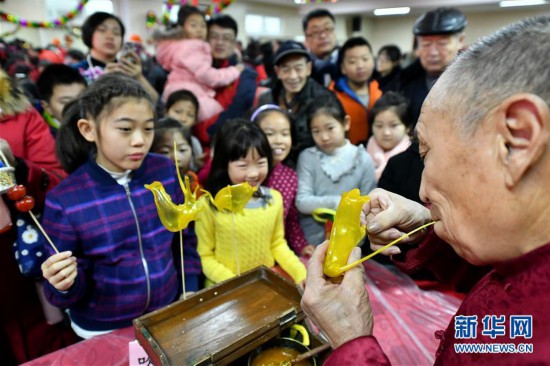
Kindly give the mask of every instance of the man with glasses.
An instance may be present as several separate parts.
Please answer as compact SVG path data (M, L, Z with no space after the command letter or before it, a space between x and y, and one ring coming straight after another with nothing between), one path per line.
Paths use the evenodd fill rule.
M313 63L312 78L322 85L328 86L332 80L336 80L338 70L336 65L338 57L338 50L335 31L335 19L332 13L325 9L315 9L308 13L303 20L303 28L305 35L305 42L306 46L310 51L313 57Z
M252 107L256 94L257 87L256 83L257 73L251 68L245 65L245 68L236 81L229 85L216 90L216 99L223 107L227 106L224 112L213 118L196 125L193 130L202 144L208 146L211 138L219 126L229 119L240 117L244 114ZM236 47L238 28L236 21L230 16L225 14L219 14L211 18L208 22L208 41L211 47L213 59L213 66L217 68L222 68L234 65L241 62L241 55L236 52Z

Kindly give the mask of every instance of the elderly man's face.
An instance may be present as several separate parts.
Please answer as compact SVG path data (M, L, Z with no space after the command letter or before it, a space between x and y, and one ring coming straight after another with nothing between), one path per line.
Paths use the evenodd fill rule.
M416 53L419 58L422 65L428 74L439 74L444 71L444 68L455 58L459 51L463 47L464 35L462 34L456 34L452 35L440 35L418 36L418 47Z
M302 90L306 83L309 76L310 76L312 67L310 62L305 58L307 57L300 55L289 55L282 60L279 65L274 67L278 78L280 79L286 92L292 95L296 94Z
M424 160L425 167L423 172L420 193L421 199L428 204L433 220L437 222L434 227L436 234L451 245L457 253L471 263L480 264L494 254L487 244L492 239L488 227L498 227L499 203L499 189L502 185L502 175L498 169L498 141L494 125L490 123L483 123L472 136L464 137L453 122L462 117L463 111L461 106L452 108L447 101L453 96L448 96L444 99L436 98L441 89L440 79L429 94L423 106L416 130L418 136L420 153Z
M221 60L228 59L235 51L236 36L234 31L229 28L223 28L217 25L211 25L208 30L208 41L211 47L212 55L213 59Z
M316 57L323 58L329 55L333 51L336 46L335 24L330 17L320 17L318 18L314 18L309 21L305 32L306 38L306 46Z

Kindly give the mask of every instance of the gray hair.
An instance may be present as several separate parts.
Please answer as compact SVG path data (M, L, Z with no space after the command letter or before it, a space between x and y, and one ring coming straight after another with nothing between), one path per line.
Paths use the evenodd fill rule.
M540 16L527 19L511 24L492 34L483 38L458 56L441 77L438 89L444 92L432 100L431 105L437 108L452 109L462 116L455 120L465 135L472 136L485 117L505 99L517 93L530 93L538 96L550 105L550 60L548 56L550 48L550 16Z

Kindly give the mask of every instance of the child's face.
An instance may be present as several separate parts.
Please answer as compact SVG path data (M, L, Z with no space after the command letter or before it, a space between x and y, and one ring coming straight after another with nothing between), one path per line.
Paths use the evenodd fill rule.
M256 149L250 149L245 157L238 160L229 162L228 167L228 172L229 178L232 184L239 184L247 181L251 186L259 187L263 182L268 174L269 165L268 167L268 157L261 157L258 153Z
M120 50L122 45L122 31L118 22L112 18L107 19L96 28L92 36L92 48L100 57L109 58L114 58Z
M274 164L282 161L287 157L290 152L292 144L290 123L287 117L278 112L271 112L263 117L259 124L260 128L263 130L267 137L272 150Z
M175 162L174 147L174 141L176 142L177 150L177 155L178 167L181 172L185 172L189 170L190 163L192 158L192 149L188 142L186 141L181 132L173 130L168 130L161 138L158 145L158 149L154 152L164 155L168 157Z
M342 73L348 77L348 80L356 84L366 84L371 77L374 69L374 59L371 52L367 46L358 46L347 50L341 66Z
M45 111L59 121L61 121L62 117L62 112L65 105L77 97L81 92L85 90L86 86L80 83L73 83L69 84L58 84L54 86L52 91L52 95L49 101L41 101Z
M407 129L395 112L390 109L379 113L375 116L373 124L373 134L376 141L385 151L391 150L404 138L407 133Z
M333 153L336 148L344 146L346 142L345 134L349 129L350 121L348 115L342 123L330 115L323 113L319 114L315 115L311 121L310 129L311 129L312 136L317 147L327 154Z
M166 111L166 116L178 120L181 124L190 128L195 124L197 111L193 103L189 101L185 100L180 100L173 104L167 112Z
M117 107L109 114L102 117L98 125L94 121L82 119L77 123L81 133L88 141L95 142L97 149L96 162L108 170L114 172L122 172L139 169L152 144L154 132L154 116L152 108L149 102L143 99L132 98Z
M186 19L183 27L185 35L187 39L191 39L206 40L207 30L206 22L203 16L199 14L192 14Z

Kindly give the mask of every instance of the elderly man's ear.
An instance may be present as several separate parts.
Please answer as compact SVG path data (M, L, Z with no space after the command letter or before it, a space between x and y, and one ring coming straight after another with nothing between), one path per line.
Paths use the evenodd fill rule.
M502 143L499 154L505 169L505 182L508 187L513 187L528 173L530 168L536 165L546 151L550 136L550 110L547 104L538 96L531 94L516 94L506 99L501 105L499 116L503 117L498 120L498 128L502 138Z

